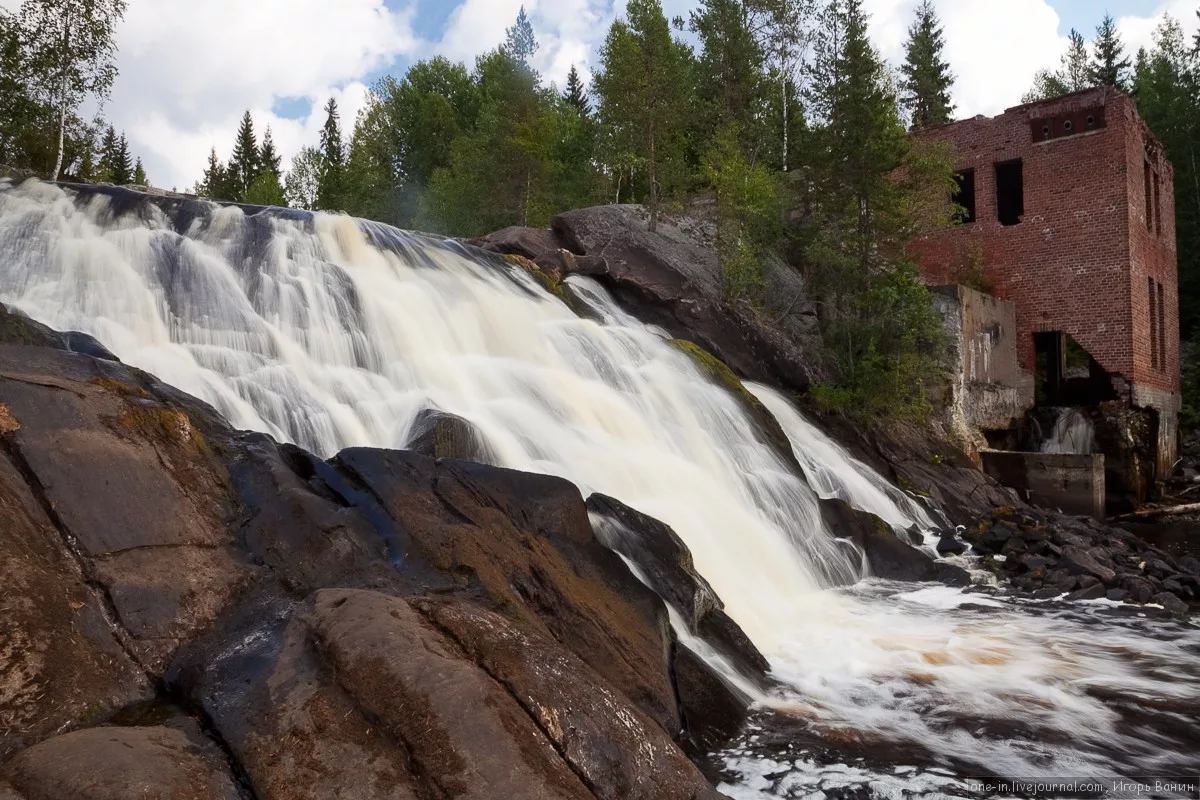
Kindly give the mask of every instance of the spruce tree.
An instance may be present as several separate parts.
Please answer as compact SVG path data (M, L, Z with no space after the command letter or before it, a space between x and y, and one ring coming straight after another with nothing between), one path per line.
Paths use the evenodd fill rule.
M320 210L340 210L343 204L345 161L345 149L341 131L339 114L336 100L331 98L325 106L326 118L320 137L320 150L322 157L322 165L316 199L316 208Z
M114 127L109 124L101 141L97 180L104 183L115 183L115 177L117 168L116 164L118 157L118 141Z
M533 29L523 5L519 11L517 18L513 26L506 29L506 41L502 48L504 53L526 67L530 66L529 61L539 48Z
M563 95L564 100L576 109L580 116L586 119L590 117L591 107L584 84L575 66L573 64L568 75L566 89Z
M909 29L909 37L905 45L906 59L902 67L901 102L910 114L913 130L951 122L954 108L949 92L955 78L943 56L945 43L943 30L931 0L923 0L916 13L916 19Z
M1073 29L1069 33L1067 50L1061 59L1060 67L1057 71L1041 70L1035 75L1033 88L1023 96L1022 100L1027 103L1048 99L1083 90L1093 85L1090 73L1090 60L1085 39L1077 30Z
M133 184L140 186L148 186L149 184L147 176L143 166L142 160L139 157L136 161L132 180Z
M113 183L119 185L129 185L133 179L133 164L126 137L123 132L118 140L113 169Z
M1093 46L1093 53L1088 72L1090 82L1097 86L1112 86L1125 92L1128 88L1128 78L1131 65L1130 58L1124 57L1124 45L1116 28L1116 24L1111 14L1106 13L1101 23L1096 30L1096 36Z
M228 177L232 186L234 197L230 198L235 201L242 201L250 186L262 170L259 147L255 133L251 113L247 109L242 119L236 138L228 169Z
M263 172L269 172L275 175L277 179L282 176L281 158L274 144L271 130L269 126L264 131L263 139L259 154L259 163Z

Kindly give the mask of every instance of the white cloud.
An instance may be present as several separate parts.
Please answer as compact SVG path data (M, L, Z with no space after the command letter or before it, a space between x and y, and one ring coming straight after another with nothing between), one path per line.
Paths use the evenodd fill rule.
M588 76L613 17L624 13L626 0L459 0L442 30L421 43L413 32L414 7L419 3L455 2L451 0L400 0L410 5L397 13L380 0L133 0L118 35L120 76L105 114L130 136L132 149L143 157L152 180L161 185L185 188L199 177L211 145L226 157L243 110L251 109L259 131L269 123L286 161L304 144L315 144L323 118L321 107L329 96L337 97L347 133L366 96L365 77L402 59L440 54L469 63L479 54L498 46L524 3L541 45L533 64L549 80L562 85L572 64ZM992 115L1018 103L1039 68L1056 66L1066 44L1051 0L934 0L946 30L946 54L958 79L954 92L959 116ZM904 39L918 0L866 0L875 44L893 65L901 63ZM1131 54L1149 42L1164 10L1174 14L1191 34L1196 29L1195 0L1159 0L1152 15L1122 18L1117 22ZM668 17L687 16L698 0L662 0ZM312 110L297 119L285 119L271 112L282 101ZM0 0L0 7L16 8L20 0Z
M286 160L303 144L314 141L323 119L320 107L329 96L337 96L347 128L366 95L362 77L417 49L409 12L392 12L379 0L253 0L133 0L118 33L120 75L105 113L116 126L128 133L133 151L143 157L152 180L159 185L186 187L199 177L211 145L226 156L242 112L250 108L260 129L269 123ZM278 100L290 97L312 102L315 113L301 120L285 120L269 112Z

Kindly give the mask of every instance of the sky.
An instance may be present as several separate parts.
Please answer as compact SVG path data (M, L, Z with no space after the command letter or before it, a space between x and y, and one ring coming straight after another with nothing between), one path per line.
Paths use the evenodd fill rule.
M547 79L562 84L572 63L587 75L612 18L624 12L626 0L131 0L117 36L119 75L102 113L129 138L132 152L142 158L152 184L186 191L200 176L212 146L227 159L241 115L249 108L259 131L269 125L286 164L303 145L316 143L327 99L336 98L347 130L365 101L370 84L384 74L400 74L414 61L437 54L471 63L476 55L498 45L524 2L541 45L534 64ZM1195 31L1200 0L934 0L946 30L946 55L957 77L954 93L958 116L992 115L1018 103L1039 68L1056 66L1073 26L1090 38L1106 9L1116 18L1130 54L1151 41L1154 29L1166 11L1181 21L1189 34ZM890 63L899 64L908 25L919 0L865 0L875 44ZM668 16L686 15L698 0L662 0ZM21 0L0 0L0 6L15 10Z

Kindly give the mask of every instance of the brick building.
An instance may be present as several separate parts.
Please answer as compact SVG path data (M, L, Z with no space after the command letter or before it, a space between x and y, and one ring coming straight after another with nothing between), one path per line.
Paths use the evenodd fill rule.
M1128 97L1114 89L1100 88L1010 109L995 118L978 117L934 128L920 135L952 146L961 187L956 200L968 211L960 224L919 241L915 249L928 283L969 283L980 287L1015 304L1018 361L1022 371L1036 380L1038 402L1045 405L1086 405L1115 400L1157 411L1157 460L1159 475L1170 469L1177 455L1180 372L1175 215L1172 166Z

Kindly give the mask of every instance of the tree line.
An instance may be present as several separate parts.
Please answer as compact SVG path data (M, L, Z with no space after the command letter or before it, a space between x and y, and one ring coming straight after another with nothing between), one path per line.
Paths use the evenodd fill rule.
M118 132L99 116L85 121L78 112L86 98L106 99L116 77L114 31L126 8L126 0L25 0L15 14L0 9L0 165L28 171L53 179L149 185L141 160L131 154L125 134Z

